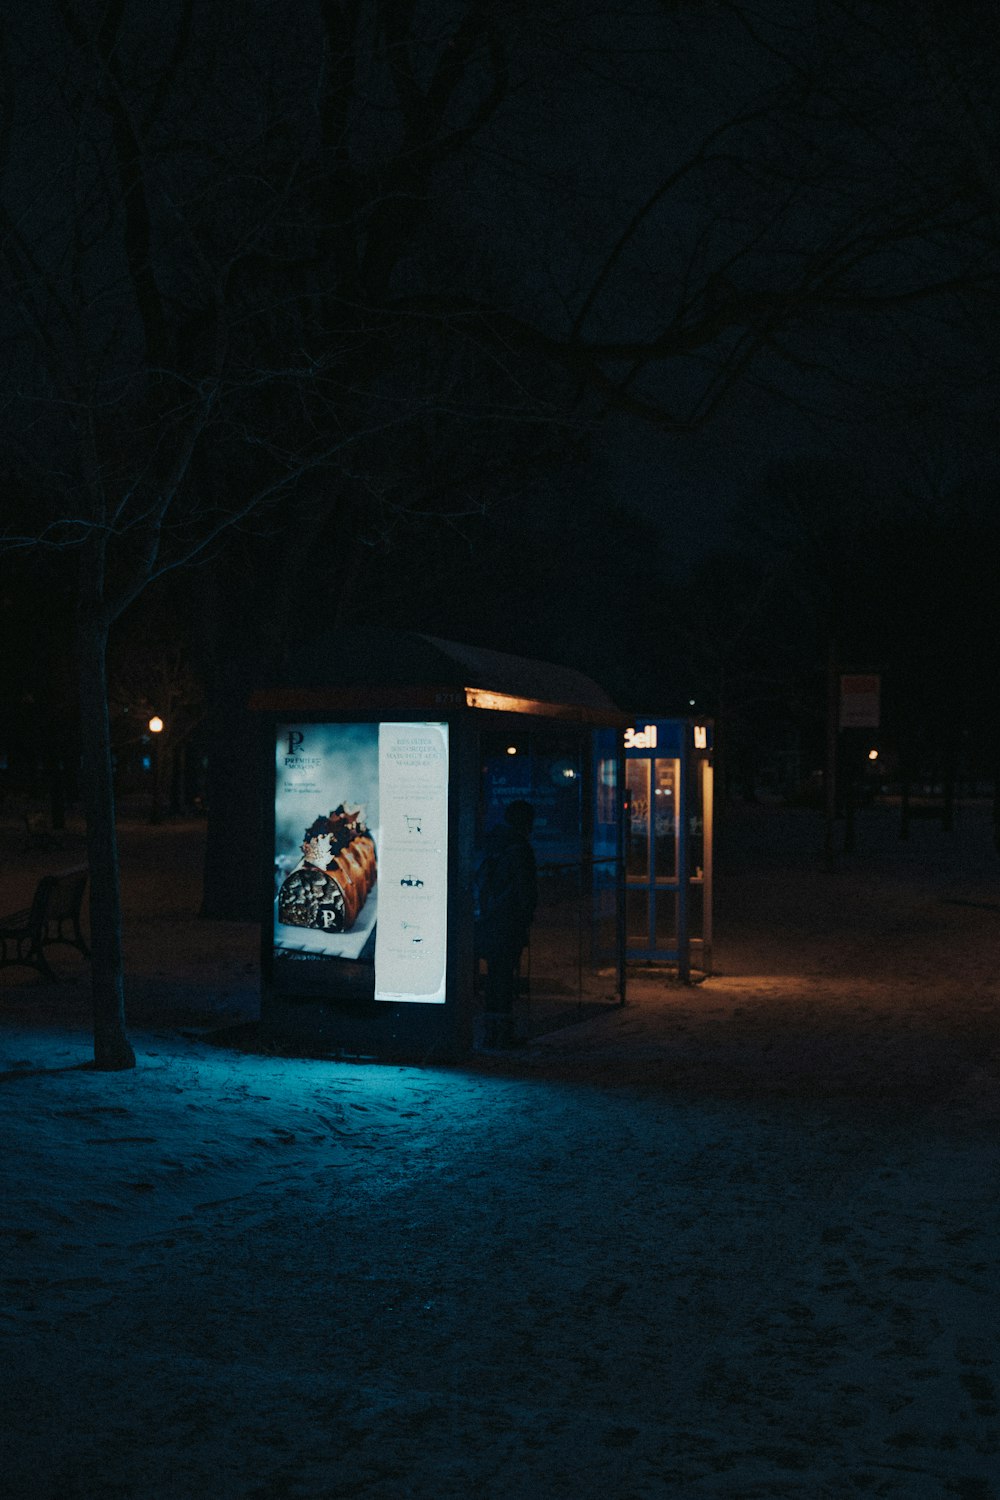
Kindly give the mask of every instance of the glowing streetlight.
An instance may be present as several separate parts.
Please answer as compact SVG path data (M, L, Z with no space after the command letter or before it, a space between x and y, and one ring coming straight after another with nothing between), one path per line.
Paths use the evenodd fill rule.
M156 824L161 823L163 814L161 791L161 774L160 757L157 738L164 731L165 723L161 716L154 714L148 721L147 728L154 738L150 748L151 792L150 822Z
M877 761L879 753L878 750L873 748L868 753L868 760L871 762Z

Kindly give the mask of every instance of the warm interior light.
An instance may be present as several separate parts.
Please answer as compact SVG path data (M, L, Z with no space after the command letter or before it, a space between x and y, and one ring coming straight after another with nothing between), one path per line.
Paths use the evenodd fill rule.
M868 757L869 761L874 761L878 759L879 750L872 748L868 753Z
M148 720L148 728L152 733L157 734L163 731L164 727L164 721L157 715L155 715Z
M506 750L507 754L512 756L518 753L517 747L513 745L509 745Z

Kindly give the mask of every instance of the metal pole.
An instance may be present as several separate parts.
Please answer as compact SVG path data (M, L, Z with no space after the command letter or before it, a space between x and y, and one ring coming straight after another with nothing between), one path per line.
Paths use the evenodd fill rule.
M706 977L711 973L712 951L712 924L713 918L712 901L713 869L714 807L714 773L711 761L706 759L702 767L703 825L703 971Z
M688 784L690 753L690 739L693 734L692 724L686 721L682 727L682 739L678 761L678 781L675 810L678 831L677 856L678 897L677 918L678 958L678 977L683 984L691 983L689 900L689 831Z
M626 1003L626 949L627 937L626 914L626 805L625 756L621 733L619 732L616 755L617 834L616 838L617 848L616 888L617 898L616 924L618 987L618 1001L621 1006Z
M825 868L829 871L834 868L834 829L836 813L836 770L839 724L839 679L837 667L837 649L835 640L831 636L828 649L827 682L826 762L824 776L825 830L824 850Z

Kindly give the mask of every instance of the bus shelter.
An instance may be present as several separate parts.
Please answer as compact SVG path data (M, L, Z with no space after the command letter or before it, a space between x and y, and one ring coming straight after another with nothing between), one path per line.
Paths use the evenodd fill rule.
M625 754L626 938L628 959L675 964L680 978L688 982L694 973L712 973L713 753L714 727L710 720L650 718L636 718L624 731L623 746Z
M624 716L595 682L569 669L412 633L372 630L349 664L339 664L333 684L322 642L293 662L289 683L255 693L251 706L260 713L265 761L261 1019L273 1037L338 1055L406 1059L455 1058L481 1041L484 977L475 924L474 889L486 839L511 802L530 802L535 814L531 840L538 871L538 902L518 978L515 1025L519 1037L555 1028L601 1007L625 1003Z

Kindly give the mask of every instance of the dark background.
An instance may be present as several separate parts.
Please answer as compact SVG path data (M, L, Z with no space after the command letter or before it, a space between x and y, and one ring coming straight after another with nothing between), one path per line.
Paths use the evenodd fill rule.
M153 709L169 723L157 753L163 808L207 807L223 827L254 825L249 690L279 680L320 643L331 683L372 624L420 630L583 668L629 710L715 715L724 791L809 798L822 764L830 668L874 668L883 674L882 769L892 784L992 783L997 739L996 549L997 13L973 2L866 5L862 0L504 4L319 1L223 10L182 0L54 0L5 18L2 161L4 512L0 742L8 791L72 800L78 751L74 638L87 609L109 620L110 689L120 790L146 788L154 757L142 726ZM226 915L227 901L209 879L206 906Z

